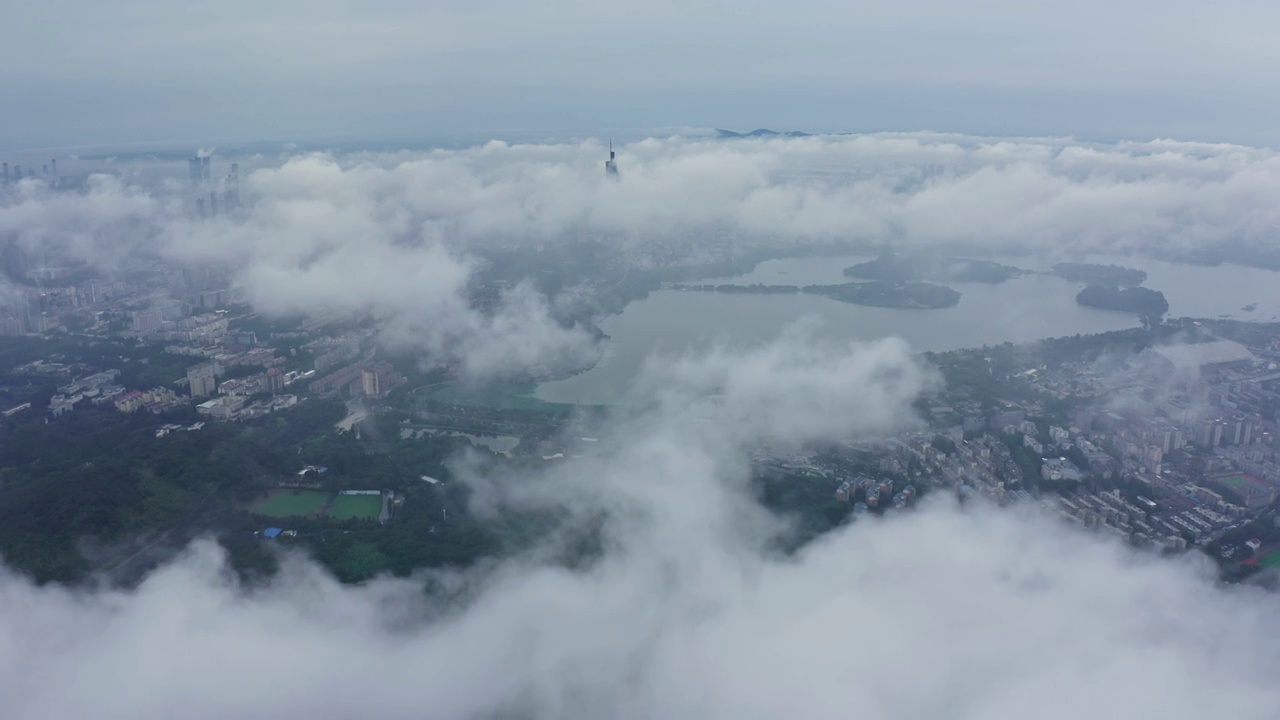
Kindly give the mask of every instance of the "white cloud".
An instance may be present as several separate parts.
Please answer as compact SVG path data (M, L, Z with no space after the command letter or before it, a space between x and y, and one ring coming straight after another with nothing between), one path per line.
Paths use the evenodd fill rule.
M801 330L739 355L717 352L649 368L672 387L648 410L599 430L598 452L524 478L475 478L486 502L562 507L569 518L602 518L603 555L578 570L549 565L540 546L493 566L441 576L461 599L432 601L415 581L381 578L359 587L344 587L297 556L265 588L240 588L212 543L200 542L131 590L40 588L7 571L0 573L0 683L6 717L423 717L779 717L956 718L1201 717L1270 718L1280 709L1280 658L1268 640L1280 627L1276 596L1217 585L1207 561L1161 559L1022 511L977 507L964 511L939 496L919 510L840 528L788 558L768 548L782 526L751 497L743 450L763 440L801 441L892 430L908 421L907 402L930 381L894 341L843 348L824 346ZM710 388L722 392L713 423L702 423L689 401Z
M1268 199L1280 192L1280 156L1268 149L1167 141L1108 145L1039 138L990 139L925 133L818 137L722 142L701 138L650 139L620 148L621 183L604 180L601 143L509 145L498 141L467 149L341 156L303 155L246 174L241 192L249 211L243 219L194 222L187 217L180 183L163 183L150 190L120 179L96 175L84 193L53 193L36 180L9 186L0 196L0 231L28 249L56 247L112 267L128 251L144 251L184 262L226 264L264 312L355 310L372 314L400 333L390 340L441 356L470 357L474 372L587 358L594 352L587 334L552 323L546 302L524 287L507 292L507 302L488 315L469 308L464 293L483 248L515 244L540 245L578 238L605 237L634 263L666 253L653 243L697 254L723 242L752 247L851 240L946 249L1068 253L1173 250L1230 242L1267 246L1280 222L1280 209Z
M956 718L1201 717L1270 718L1280 706L1274 679L1280 660L1266 639L1278 629L1276 597L1216 586L1208 569L1193 562L1138 556L1112 542L1061 528L1049 520L986 508L963 512L943 502L884 522L866 520L827 536L791 559L764 554L759 548L767 524L743 521L750 507L721 474L729 467L690 444L642 437L599 481L659 485L608 498L616 519L610 553L588 570L571 571L517 561L471 580L477 595L466 607L433 608L412 582L379 580L364 587L343 587L299 560L266 589L243 591L232 584L213 545L201 544L130 592L37 588L11 575L0 578L0 670L9 717L279 717L421 717L790 717Z

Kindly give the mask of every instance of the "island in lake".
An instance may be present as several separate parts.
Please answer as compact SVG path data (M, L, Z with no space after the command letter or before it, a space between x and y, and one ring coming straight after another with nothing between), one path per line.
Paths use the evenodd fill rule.
M1077 302L1082 305L1104 309L1135 313L1147 317L1159 318L1169 311L1168 303L1162 292L1140 287L1119 288L1112 286L1094 284L1086 287L1077 295Z
M844 275L850 277L893 282L923 281L928 280L948 282L975 282L997 284L1025 273L1021 269L991 261L952 257L885 254L874 259L845 268Z
M822 295L839 301L868 306L913 309L938 309L958 305L961 293L949 287L923 282L868 281L831 285L806 286L801 290L806 293Z
M1105 286L1126 287L1141 285L1147 277L1146 271L1114 265L1107 265L1087 263L1057 263L1052 270L1052 274L1072 282L1080 282Z
M673 285L672 289L690 291L749 294L792 294L801 293L825 296L838 301L867 306L910 309L940 309L958 304L961 293L949 287L922 282L867 281L830 285L812 285L801 287L793 285L766 285L762 284L744 285Z

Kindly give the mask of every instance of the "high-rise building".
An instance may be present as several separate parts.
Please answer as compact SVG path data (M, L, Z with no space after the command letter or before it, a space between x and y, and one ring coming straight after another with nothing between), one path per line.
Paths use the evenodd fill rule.
M273 394L278 394L283 391L285 385L283 372L278 368L269 368L264 375L264 385L267 391Z
M21 180L23 176L22 169L20 165L15 165L13 171L13 180Z
M134 312L132 318L133 330L140 334L147 334L157 331L163 322L163 316L162 311L158 308L150 308L150 309Z
M50 164L51 174L55 176L57 175L57 171L56 158L50 159Z
M214 364L206 362L192 367L187 370L187 377L192 397L209 397L216 391L216 368Z
M7 336L15 336L23 334L25 330L25 323L22 317L10 316L4 316L0 318L0 335Z
M42 165L42 175L46 175L45 176L49 175L49 167L47 164L43 164L45 165Z
M605 163L606 178L619 179L619 174L616 162L616 156L612 146L611 138L609 144L609 158Z
M9 166L9 162L3 162L3 170L2 176L5 181L10 180Z
M199 185L201 181L200 157L193 157L188 160L189 170L189 179L192 185Z
M233 162L230 166L230 173L226 179L225 183L224 198L224 209L229 210L236 209L239 205L238 180L238 163Z
M376 398L381 396L381 379L376 371L365 368L362 372L362 383L364 396Z

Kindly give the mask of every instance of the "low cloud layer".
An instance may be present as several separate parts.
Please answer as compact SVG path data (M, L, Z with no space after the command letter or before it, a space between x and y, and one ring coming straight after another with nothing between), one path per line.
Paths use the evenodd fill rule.
M1264 246L1273 242L1280 211L1270 199L1280 193L1280 156L1268 149L1165 141L1100 145L1057 139L990 139L934 134L884 134L730 141L692 137L644 140L620 148L621 182L606 181L601 164L606 149L598 142L514 145L497 142L467 149L385 154L303 155L247 173L241 184L244 214L196 221L181 182L141 186L115 177L93 176L84 192L58 193L31 179L0 190L0 236L36 253L49 247L112 269L129 253L147 253L183 263L225 265L258 308L267 313L354 311L382 320L389 342L463 362L477 374L589 359L595 351L586 333L551 321L554 302L525 287L512 287L495 307L481 313L471 307L465 292L486 252L494 248L535 247L595 238L614 245L626 265L646 267L667 262L672 254L714 257L736 250L846 242L941 248L959 252L1027 252L1066 255L1091 251L1182 251L1228 242Z
M174 252L202 257L242 257L293 262L327 250L380 243L462 243L496 239L540 242L610 233L637 239L717 230L739 237L814 240L844 239L977 245L1023 245L1072 251L1194 246L1204 242L1269 240L1280 215L1267 201L1280 187L1280 156L1270 149L1163 140L1112 144L1081 143L1067 139L997 138L912 133L721 141L692 137L643 140L620 148L621 183L606 182L602 167L605 148L598 142L511 145L497 141L468 149L388 154L304 155L258 171L242 183L244 197L256 205L244 227L213 226L207 233L190 228L169 235ZM100 181L90 194L55 207L36 182L22 183L5 195L0 231L28 232L37 222L50 235L81 236L87 216L108 227L136 219L170 223L171 208L135 188Z
M794 413L828 414L833 427L868 434L906 422L906 402L928 382L891 343L843 351L814 348L792 335L734 362L714 355L650 371L685 378L690 397L717 387L723 407L768 413L786 393L799 396L770 428L731 412L701 424L687 403L669 402L603 432L599 452L525 480L543 493L507 493L505 502L555 501L576 512L604 514L604 555L587 567L572 571L540 561L537 548L486 570L442 576L466 599L437 604L423 596L418 582L380 579L359 587L344 587L298 556L265 589L238 588L214 544L199 543L131 591L37 588L15 574L0 574L0 681L10 717L424 717L668 717L1063 718L1096 717L1271 718L1280 707L1280 654L1268 640L1280 627L1276 597L1216 584L1210 567L1193 559L1163 560L1021 511L958 507L939 496L916 511L854 522L788 558L767 549L782 525L751 499L742 444L776 436L795 441L829 435L818 423L787 430ZM850 379L837 385L838 408L814 398L806 389L837 376Z

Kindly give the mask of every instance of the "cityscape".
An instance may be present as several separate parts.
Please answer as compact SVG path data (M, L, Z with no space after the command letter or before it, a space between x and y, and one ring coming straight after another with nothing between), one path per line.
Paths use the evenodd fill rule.
M1226 577L1241 578L1280 564L1280 530L1273 521L1280 482L1275 408L1280 405L1280 336L1275 325L1204 319L1156 320L1157 325L1098 336L926 354L920 360L947 379L942 389L917 401L918 421L909 429L773 451L768 443L750 449L759 473L830 485L806 510L848 523L861 515L904 511L929 495L947 492L962 500L1037 507L1046 514L1154 553L1202 552L1216 560ZM370 318L347 312L278 320L261 316L227 268L174 266L146 258L125 272L105 276L75 259L29 252L11 241L4 250L4 272L16 284L4 303L3 334L28 341L22 361L10 369L4 423L15 429L37 417L60 418L97 408L136 418L159 439L176 431L199 432L211 423L254 423L267 416L285 418L300 404L335 406L334 432L360 435L364 430L399 422L399 435L454 447L458 441L518 465L531 460L546 462L592 451L572 434L584 415L572 405L542 401L500 383L485 391L466 380L464 366L446 358L424 366L421 357L388 352ZM594 259L578 280L597 287L596 306L629 301L609 294L680 291L667 278L714 274L759 263L730 244L699 247L695 262L679 244L624 258L587 243L573 249ZM215 184L216 159L203 152L190 158L185 212L200 221L239 211L238 162ZM421 482L449 472L435 466L381 478L384 487L350 488L326 482L305 484L320 502L301 514L322 538L326 492L373 492L389 500L368 515L393 524ZM251 494L265 499L231 504L247 537L263 537L296 512L288 502L279 520L261 509L279 506L278 495L301 492L293 467L277 475L256 471ZM532 367L525 378L571 377L591 367ZM1117 275L1120 268L1082 265L1071 267L1071 279L1087 282L1089 273ZM86 361L88 348L113 348L114 361ZM616 152L610 148L604 176L617 179ZM554 253L542 261L555 269L564 257ZM315 542L291 529L287 540ZM505 285L496 268L485 282ZM1005 267L996 283L1022 271ZM1128 281L1142 283L1147 275L1138 271ZM559 322L583 322L572 312ZM453 517L469 517L460 505Z
M0 718L433 718L464 719L731 718L1275 720L1280 711L1280 395L1280 76L1275 73L1280 4L1222 3L787 3L231 3L64 1L6 7L0 118Z

